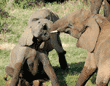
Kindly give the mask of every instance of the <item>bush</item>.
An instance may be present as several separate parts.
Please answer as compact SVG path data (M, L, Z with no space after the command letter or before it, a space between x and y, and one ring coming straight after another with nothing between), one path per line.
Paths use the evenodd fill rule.
M9 13L4 10L6 9L4 9L6 5L7 0L1 0L0 5L0 34L2 30L3 32L8 30L7 28L6 17L7 19L9 17ZM5 20L5 21L4 22L4 20Z
M51 3L55 2L60 3L61 1L61 3L65 1L69 1L67 0L9 0L9 4L8 4L10 8L13 3L15 7L19 7L24 9L28 8L39 7L40 5L40 8L43 4L43 6L47 3Z
M9 17L9 13L7 12L2 8L0 8L0 19L7 18Z
M14 5L21 8L25 9L28 8L32 8L37 6L41 6L39 4L42 0L37 1L39 0L14 0Z

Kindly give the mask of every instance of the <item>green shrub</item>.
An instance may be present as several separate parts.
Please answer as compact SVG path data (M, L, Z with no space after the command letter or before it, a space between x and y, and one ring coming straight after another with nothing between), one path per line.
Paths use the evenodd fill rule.
M7 0L1 0L0 3L0 34L2 30L3 31L8 31L7 26L6 20L9 16L9 13L4 9L6 5Z
M16 6L24 9L28 8L32 8L36 6L35 5L39 4L35 1L37 0L15 0L14 2L14 6Z

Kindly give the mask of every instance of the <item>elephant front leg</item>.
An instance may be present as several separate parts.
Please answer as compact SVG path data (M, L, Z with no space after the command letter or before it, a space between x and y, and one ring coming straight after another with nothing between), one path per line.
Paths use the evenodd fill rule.
M67 60L66 62L65 54L66 52L65 51L62 53L58 53L60 66L62 67L60 68L64 70L68 69Z
M46 73L50 79L52 84L52 86L59 86L59 85L56 74L55 73L52 67L46 54L42 53L40 53L39 56L41 63L42 61L43 67L43 68Z
M62 46L61 41L59 35L59 33L54 33L52 34L51 35L51 43L53 47L56 51L59 57L59 61L60 65L63 70L68 69L68 67L67 62L65 57L66 51L65 52Z
M96 69L94 68L88 69L88 67L84 66L84 67L77 81L76 86L84 86L89 79L95 72Z
M38 68L39 62L37 57L32 57L30 58L29 59L28 57L27 62L30 72L33 73L31 74L35 76L38 70Z
M10 86L17 86L19 81L19 77L22 65L22 63L17 63L16 62L14 71L13 75Z
M96 71L96 67L94 55L93 53L88 53L88 54L85 64L81 73L76 83L76 86L84 86L89 79Z
M100 9L101 7L101 3L102 5L103 0L90 0L90 5L91 3L90 9L92 13L99 14Z

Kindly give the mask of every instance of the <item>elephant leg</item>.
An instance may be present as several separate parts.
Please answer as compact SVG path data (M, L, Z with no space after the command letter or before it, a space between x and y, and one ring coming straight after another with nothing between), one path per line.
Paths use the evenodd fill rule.
M107 17L107 18L110 22L110 1L104 0L105 4L104 5L104 16Z
M98 74L97 72L96 82L97 86L108 86L108 83L110 79L110 69L109 65L106 64L106 61L102 66L101 64L99 68L98 66Z
M32 86L29 82L24 79L19 79L19 86Z
M59 36L59 33L54 33L50 35L51 41L50 42L52 46L57 52L62 53L64 52L64 48L63 50Z
M52 83L52 86L59 86L59 85L56 74L55 73L52 67L46 54L42 53L39 53L39 57L41 62L42 62L44 71L45 71Z
M14 71L13 75L10 86L17 86L17 85L19 81L19 77L22 65L22 63L17 63L16 62Z
M65 52L63 53L58 53L60 66L62 67L60 68L64 70L68 69L67 61L66 60L65 56Z
M102 5L103 0L90 0L90 5L91 3L90 9L92 13L99 14L100 9L101 7L101 3Z
M8 66L5 67L5 72L7 73L6 77L3 78L7 81L7 76L10 75L8 76L13 77L14 71L14 69L12 67ZM20 77L22 77L22 74L20 74Z
M86 61L82 71L76 83L76 86L84 86L89 79L96 71L96 67L94 55L93 53L88 53Z
M40 86L40 81L38 80L34 80L33 82L33 86Z
M5 67L5 72L11 77L13 77L14 69L12 67L8 66Z
M67 65L67 62L65 57L66 51L63 50L63 52L59 52L57 51L57 53L59 57L59 63L60 63L61 69L65 70L65 69L68 69L68 65ZM57 42L58 42L58 44L60 46L60 48L62 48L63 49L59 35L57 35ZM56 50L58 50L56 49Z
M36 74L38 70L38 66L39 62L38 63L38 58L34 57L30 57L32 58L28 58L27 61L30 72L31 70L32 75L36 75Z

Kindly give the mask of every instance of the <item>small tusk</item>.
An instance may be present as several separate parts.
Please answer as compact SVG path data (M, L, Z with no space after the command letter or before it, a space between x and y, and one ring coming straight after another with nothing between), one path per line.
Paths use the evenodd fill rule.
M50 33L57 33L58 31L56 29L55 31L51 31Z

